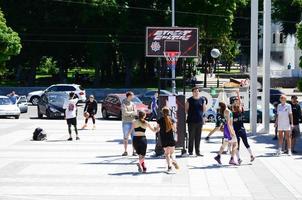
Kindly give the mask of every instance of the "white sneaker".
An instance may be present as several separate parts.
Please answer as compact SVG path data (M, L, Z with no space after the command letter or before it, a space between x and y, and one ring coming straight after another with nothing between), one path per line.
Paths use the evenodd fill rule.
M280 156L281 155L281 151L279 150L278 150L275 155L278 156Z
M292 151L290 151L292 150L288 151L288 156L292 156Z

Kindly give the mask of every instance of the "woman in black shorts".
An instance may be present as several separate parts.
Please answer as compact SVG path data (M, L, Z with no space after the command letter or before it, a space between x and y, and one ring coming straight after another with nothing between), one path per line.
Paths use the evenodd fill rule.
M139 157L139 161L137 165L138 167L138 171L140 172L144 172L144 174L147 170L145 163L145 158L147 146L147 140L145 134L147 128L148 128L154 132L156 132L157 129L151 126L145 119L146 115L145 112L141 111L139 111L138 114L138 120L137 120L132 123L132 127L130 131L128 133L128 138L132 132L133 134L133 130L134 130L133 139L133 146L135 149L135 150Z
M162 117L157 121L158 125L158 127L160 130L160 136L162 147L163 147L165 152L165 156L168 166L168 172L172 172L172 165L174 165L175 169L179 169L179 167L176 161L174 152L176 143L174 137L174 132L176 131L175 122L169 115L170 111L168 107L164 107L162 110Z

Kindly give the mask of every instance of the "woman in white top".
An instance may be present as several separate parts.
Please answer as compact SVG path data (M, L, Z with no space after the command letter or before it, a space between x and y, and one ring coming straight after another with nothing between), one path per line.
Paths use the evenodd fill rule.
M283 133L285 133L285 135L287 143L288 151L288 155L291 155L291 130L293 127L293 120L292 109L290 104L286 103L286 97L285 95L281 95L280 99L281 103L278 105L277 110L277 114L275 126L277 126L278 130L279 137L278 138L278 144L279 144L277 153L275 154L280 157L283 141Z

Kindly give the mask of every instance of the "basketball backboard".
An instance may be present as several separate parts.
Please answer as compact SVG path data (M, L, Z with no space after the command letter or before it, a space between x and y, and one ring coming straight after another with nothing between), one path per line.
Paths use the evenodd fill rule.
M146 27L146 57L165 57L163 52L171 51L180 52L180 57L184 57L191 58L198 57L198 28L182 27Z

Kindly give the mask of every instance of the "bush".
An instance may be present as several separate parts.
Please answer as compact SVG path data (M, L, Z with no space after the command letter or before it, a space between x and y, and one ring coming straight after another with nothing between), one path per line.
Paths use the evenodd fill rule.
M297 87L301 93L302 89L302 79L300 79L297 84Z
M39 74L50 75L54 75L58 74L59 70L57 66L57 61L56 61L51 57L43 56L41 59L38 69Z

